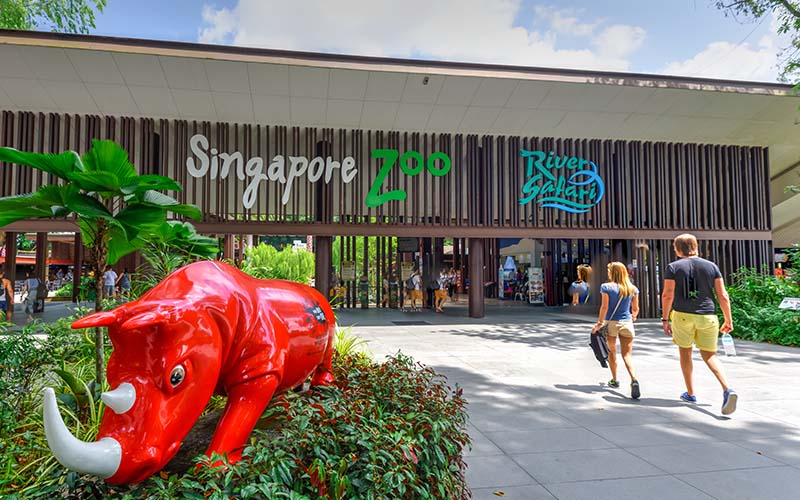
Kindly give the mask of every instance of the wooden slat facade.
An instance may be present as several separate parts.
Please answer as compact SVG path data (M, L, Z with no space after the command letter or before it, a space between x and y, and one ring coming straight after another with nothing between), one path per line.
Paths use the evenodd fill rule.
M719 262L727 273L743 265L760 266L772 262L768 150L761 147L609 140L489 136L329 129L57 114L4 111L0 120L0 145L41 152L86 151L93 138L114 139L126 148L140 172L170 176L185 188L177 197L182 203L194 203L203 209L204 221L197 226L206 232L244 234L280 234L405 235L409 236L571 238L628 240L626 256L662 271L671 254L669 238L681 231L695 232L704 237L707 254ZM192 156L188 142L194 134L203 134L220 153L240 152L244 158L262 157L265 172L275 155L288 156L329 157L338 162L353 156L359 174L347 185L336 170L329 184L309 181L305 175L295 179L286 204L282 203L283 184L266 180L259 184L254 206L246 209L241 200L250 179L239 180L234 168L225 180L192 177L187 173L186 160ZM519 149L548 151L594 161L605 184L605 199L585 213L572 213L519 203L526 177L526 162ZM404 189L408 198L369 208L364 201L384 162L370 153L377 148L419 152L424 160L436 151L449 154L453 165L447 176L432 176L424 167L419 175L407 176L397 164L389 173L379 192ZM53 180L49 175L23 167L4 165L0 169L0 197L28 193ZM644 288L655 292L660 273L649 273ZM353 239L341 250L348 256ZM645 306L652 315L655 302Z

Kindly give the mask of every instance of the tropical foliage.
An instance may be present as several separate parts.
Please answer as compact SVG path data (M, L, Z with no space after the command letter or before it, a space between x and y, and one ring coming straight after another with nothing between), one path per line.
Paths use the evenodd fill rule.
M55 218L74 217L79 227L84 244L89 250L94 273L96 297L103 297L102 276L106 266L117 262L121 257L141 248L147 243L149 233L157 230L165 220L167 211L197 219L203 217L200 209L193 205L185 205L159 191L180 191L181 187L173 180L159 175L139 175L129 160L128 153L115 142L106 140L93 140L91 148L82 156L74 151L67 151L60 154L48 154L25 152L10 148L0 148L0 161L27 166L50 174L58 183L44 185L33 193L0 198L0 227L19 220L35 218ZM103 336L99 329L95 333L96 349L96 379L101 385L104 379L104 368L101 362L103 350ZM101 310L102 301L96 300L96 310Z
M246 258L242 264L242 270L255 277L263 279L281 279L293 281L305 284L309 284L315 272L315 265L314 254L304 249L289 247L279 250L270 245L262 243L246 249L245 254Z
M734 326L734 335L747 340L762 341L783 345L800 346L800 311L782 310L777 308L784 297L800 297L800 273L800 251L796 250L791 253L793 275L791 272L785 276L774 276L766 270L762 273L754 269L742 268L734 277L727 289L731 298Z

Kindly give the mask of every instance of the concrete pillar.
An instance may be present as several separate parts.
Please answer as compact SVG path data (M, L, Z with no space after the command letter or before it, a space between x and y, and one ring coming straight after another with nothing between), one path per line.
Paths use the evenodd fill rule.
M47 296L47 289L46 284L49 272L48 261L49 254L48 243L48 232L38 232L36 235L36 262L34 270L35 277L39 279L40 285L37 300L37 304L34 304L34 312L42 312L44 309L44 300Z
M329 295L329 291L331 286L330 279L330 274L332 254L331 252L332 246L332 237L328 236L316 236L315 269L315 288L327 298Z
M470 279L469 298L469 316L473 318L483 318L485 315L485 305L483 281L484 277L484 240L480 238L469 238L469 275Z

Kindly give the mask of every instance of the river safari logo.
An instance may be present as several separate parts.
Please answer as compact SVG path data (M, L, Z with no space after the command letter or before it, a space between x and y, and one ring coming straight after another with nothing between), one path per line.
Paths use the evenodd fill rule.
M521 149L519 154L526 159L526 181L521 190L522 194L519 200L519 205L525 205L534 201L543 208L552 208L571 213L586 213L603 199L605 192L604 182L598 173L597 164L579 157L559 156L554 152L532 151Z

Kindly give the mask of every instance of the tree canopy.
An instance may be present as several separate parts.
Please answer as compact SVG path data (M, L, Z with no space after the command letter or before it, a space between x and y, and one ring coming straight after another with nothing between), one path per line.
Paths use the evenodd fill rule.
M95 12L100 13L107 4L107 0L0 0L0 28L23 30L48 29L57 32L80 33L88 33L90 29L95 27Z

